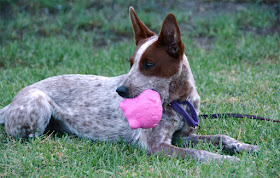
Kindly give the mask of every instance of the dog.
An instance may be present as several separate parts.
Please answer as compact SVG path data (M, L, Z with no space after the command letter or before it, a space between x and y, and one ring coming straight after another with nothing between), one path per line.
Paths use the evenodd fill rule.
M130 64L131 68L128 74L123 75L116 77L107 77L91 75L82 75L78 74L57 76L48 78L38 82L23 89L15 96L11 103L0 111L0 123L5 125L5 130L9 136L23 138L32 138L43 134L50 131L64 132L91 139L104 141L107 140L113 141L117 140L121 137L125 141L138 143L150 154L189 157L197 160L206 161L219 161L228 160L232 162L239 162L237 157L212 153L207 151L173 146L171 141L181 137L185 143L211 142L215 145L220 146L220 141L224 149L234 151L251 151L258 150L258 146L240 142L226 135L195 135L195 128L187 124L184 118L175 111L169 104L173 101L184 101L188 99L193 105L197 113L199 113L200 101L200 97L197 91L191 69L184 51L184 45L181 39L180 30L175 17L172 13L168 14L163 23L159 36L149 30L139 18L132 7L129 7L129 14L133 29L136 48L130 60ZM156 127L148 129L130 129L128 122L119 106L120 102L127 98L133 98L137 96L146 89L152 89L157 91L160 95L163 108L163 112L161 120ZM188 106L184 106L187 111Z

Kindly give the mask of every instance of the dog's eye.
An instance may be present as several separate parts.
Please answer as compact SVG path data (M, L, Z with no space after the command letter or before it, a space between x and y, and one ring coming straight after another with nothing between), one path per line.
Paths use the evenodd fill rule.
M144 68L147 70L151 69L154 65L153 63L147 62L144 64Z

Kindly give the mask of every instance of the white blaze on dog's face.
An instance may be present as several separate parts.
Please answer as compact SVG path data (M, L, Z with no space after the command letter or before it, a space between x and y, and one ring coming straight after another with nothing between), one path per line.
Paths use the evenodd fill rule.
M181 40L179 27L173 14L169 14L164 21L159 36L158 36L146 27L137 16L133 8L130 6L130 17L134 32L135 42L137 47L133 55L130 59L131 69L123 85L127 87L129 91L129 97L135 97L145 90L148 89L155 89L161 96L162 101L171 100L170 96L172 92L171 90L176 90L170 88L170 85L174 84L174 80L181 80L179 76L181 75L183 66L184 52L184 45ZM178 81L180 85L184 82L185 88L184 92L190 94L191 87L188 87L187 75L184 81ZM178 97L173 99L181 99L179 95Z

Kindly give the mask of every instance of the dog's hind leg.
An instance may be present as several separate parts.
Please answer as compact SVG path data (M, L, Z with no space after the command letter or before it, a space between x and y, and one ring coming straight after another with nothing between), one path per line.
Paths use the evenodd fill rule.
M34 137L43 134L45 129L50 121L54 109L52 103L54 103L51 98L41 91L37 89L26 89L18 94L13 100L11 104L7 107L3 115L5 122L5 128L8 135L15 137Z

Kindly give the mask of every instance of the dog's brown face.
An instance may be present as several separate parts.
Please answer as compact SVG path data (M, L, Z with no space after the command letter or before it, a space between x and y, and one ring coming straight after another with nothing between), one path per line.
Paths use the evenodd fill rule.
M188 73L192 73L187 68L188 64L186 56L184 54L184 45L181 40L181 34L175 16L172 14L167 15L163 23L159 36L158 36L146 27L137 16L132 6L130 9L130 17L133 28L136 47L136 49L130 60L131 69L127 76L127 77L122 86L117 89L117 92L123 97L134 97L138 95L146 89L153 89L159 92L161 96L162 102L167 104L174 100L183 100L188 98L193 88L189 84L189 78Z

